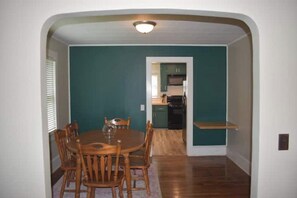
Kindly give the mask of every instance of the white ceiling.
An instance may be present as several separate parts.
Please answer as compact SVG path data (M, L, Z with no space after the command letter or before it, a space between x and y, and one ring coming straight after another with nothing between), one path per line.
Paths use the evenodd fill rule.
M73 45L83 44L98 45L104 44L109 45L139 45L143 44L182 45L227 45L249 33L249 29L243 22L233 19L210 17L197 17L181 15L147 15L143 16L135 15L127 15L121 16L104 16L72 18L64 19L56 22L52 27L49 35L54 37L68 44ZM138 20L154 20L157 24L153 31L148 34L142 34L136 31L132 23Z

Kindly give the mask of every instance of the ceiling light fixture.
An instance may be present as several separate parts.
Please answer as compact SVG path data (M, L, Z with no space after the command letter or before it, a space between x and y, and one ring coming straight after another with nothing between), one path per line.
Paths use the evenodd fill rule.
M156 23L152 21L137 21L132 24L135 26L136 30L140 32L141 33L146 34L152 31L153 29L156 25Z

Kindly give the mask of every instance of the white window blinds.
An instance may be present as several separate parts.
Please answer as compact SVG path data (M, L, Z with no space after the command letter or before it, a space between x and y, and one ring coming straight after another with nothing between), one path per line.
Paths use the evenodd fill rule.
M48 126L48 131L49 133L56 129L57 127L56 105L56 63L53 59L49 58L48 58L46 62L46 73L47 93L47 106Z

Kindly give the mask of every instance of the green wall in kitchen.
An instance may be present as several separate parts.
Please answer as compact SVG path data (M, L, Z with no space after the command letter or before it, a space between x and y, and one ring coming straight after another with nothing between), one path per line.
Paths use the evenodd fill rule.
M194 85L194 103L193 116L194 120L205 121L218 121L225 120L226 114L226 47L222 46L72 46L70 49L70 83L71 105L71 116L72 120L77 120L80 126L80 132L102 127L104 116L109 118L116 117L131 117L131 127L140 130L144 130L146 121L146 111L140 111L140 104L146 104L146 57L161 56L180 56L193 57ZM225 130L201 130L194 126L193 134L194 145L224 145L226 138Z

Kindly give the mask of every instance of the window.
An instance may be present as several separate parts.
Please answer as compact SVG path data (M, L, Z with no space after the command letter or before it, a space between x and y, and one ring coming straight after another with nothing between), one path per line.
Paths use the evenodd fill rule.
M48 126L48 131L49 133L56 129L57 127L57 122L56 103L56 61L52 58L48 58L46 61L46 74L47 94L47 106Z
M152 96L153 98L157 98L158 96L158 75L152 75Z

